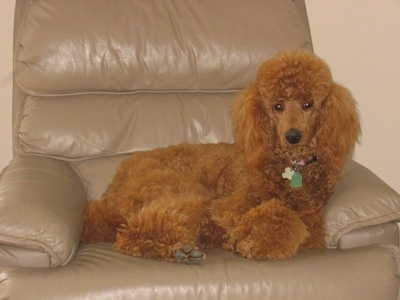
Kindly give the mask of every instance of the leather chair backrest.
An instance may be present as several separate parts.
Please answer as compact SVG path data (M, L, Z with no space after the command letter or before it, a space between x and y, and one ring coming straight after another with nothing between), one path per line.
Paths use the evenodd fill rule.
M14 155L39 155L53 157L71 162L83 178L90 198L97 198L102 192L119 162L129 153L186 142L191 143L233 142L230 106L237 92L254 80L259 65L281 49L300 48L313 50L303 1L271 0L233 1L229 0L209 1L187 0L164 1L150 0L71 0L67 1L39 0L33 1L21 0L17 2L15 33L13 121Z

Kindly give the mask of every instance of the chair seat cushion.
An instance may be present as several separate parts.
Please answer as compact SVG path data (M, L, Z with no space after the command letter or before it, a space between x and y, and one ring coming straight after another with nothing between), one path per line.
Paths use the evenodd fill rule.
M2 273L2 283L0 287L0 295L5 298L41 300L52 299L164 299L250 299L254 300L261 299L366 299L375 300L396 299L398 292L398 262L399 256L398 249L381 246L372 246L348 250L322 250L302 251L294 258L276 262L245 259L226 251L211 249L206 250L207 258L202 265L187 265L170 262L131 257L114 251L110 244L93 244L81 246L76 259L67 266L59 268L25 268L9 269Z

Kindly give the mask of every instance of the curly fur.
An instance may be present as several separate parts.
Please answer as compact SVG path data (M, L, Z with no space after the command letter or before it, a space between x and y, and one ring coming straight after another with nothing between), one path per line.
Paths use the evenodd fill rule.
M283 52L261 65L255 82L239 94L234 104L232 113L235 125L235 143L231 144L181 145L135 153L119 167L113 180L100 200L89 202L86 210L83 242L94 242L103 241L114 242L115 248L124 253L135 256L149 257L175 261L178 253L184 249L189 249L217 247L233 251L244 257L256 259L283 259L295 255L299 248L321 248L325 246L322 210L333 191L345 161L351 153L360 131L358 115L353 98L347 89L333 82L327 64L311 53L296 50ZM303 185L298 188L291 188L287 179L282 178L282 172L291 165L293 159L310 160L318 154L318 161L298 167L303 177ZM290 142L288 136L290 132L300 134L295 142Z

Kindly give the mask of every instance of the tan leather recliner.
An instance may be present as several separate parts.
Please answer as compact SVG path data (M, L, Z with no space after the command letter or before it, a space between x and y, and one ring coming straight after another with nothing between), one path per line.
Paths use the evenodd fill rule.
M222 250L207 250L207 259L202 265L193 266L127 256L114 251L109 244L80 244L84 208L86 201L98 199L107 186L118 164L132 152L184 142L197 143L232 142L232 129L229 108L236 93L253 80L260 63L282 49L299 48L312 49L304 3L300 0L205 1L195 0L34 0L19 0L16 4L13 112L13 132L14 158L2 174L0 182L0 299L301 299L399 299L399 234L396 222L400 219L400 196L371 172L354 161L349 161L335 192L325 210L327 250L303 250L294 258L276 262L250 260Z

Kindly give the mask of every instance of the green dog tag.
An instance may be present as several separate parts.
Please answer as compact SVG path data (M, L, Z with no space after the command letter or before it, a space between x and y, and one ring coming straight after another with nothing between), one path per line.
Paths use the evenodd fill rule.
M295 172L292 177L290 183L290 187L293 188L297 188L302 187L302 176L299 172Z

